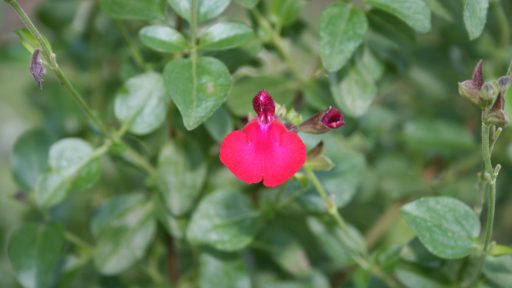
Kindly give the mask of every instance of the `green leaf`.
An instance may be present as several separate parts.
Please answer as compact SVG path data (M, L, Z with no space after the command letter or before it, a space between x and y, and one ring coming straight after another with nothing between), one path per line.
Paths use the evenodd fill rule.
M94 235L97 239L97 243L94 252L94 262L99 271L103 274L108 275L118 274L126 270L137 261L143 257L147 248L151 242L156 231L156 224L154 220L154 214L153 203L147 200L140 194L125 195L114 198L103 205L94 217L92 221L91 228Z
M402 138L405 145L411 149L424 152L433 151L443 153L449 155L453 153L459 153L470 150L476 144L472 134L464 127L448 121L440 120L428 120L407 121L402 132Z
M230 254L209 250L202 253L199 259L199 287L204 288L216 288L220 287L225 288L250 288L251 286L250 278L246 268L239 254Z
M64 236L63 229L59 226L55 224L42 225L27 223L16 230L10 238L7 250L9 258L18 280L22 286L28 288L49 287L53 277L55 274L63 246L64 242Z
M133 20L151 20L156 19L163 18L165 14L165 0L146 0L142 1L138 0L101 0L100 5L102 12L106 14L107 16L118 19Z
M198 23L204 22L216 17L222 13L230 4L230 0L198 0ZM191 0L167 0L176 13L188 21L190 21L191 9Z
M402 263L395 268L394 273L399 281L407 287L420 287L439 288L443 288L450 287L449 282L445 275L441 274L438 270L430 269L420 268L414 265Z
M294 236L282 229L282 227L270 227L266 229L261 241L263 241L265 248L275 262L290 274L298 278L309 276L312 268L306 252L299 242Z
M431 28L431 13L428 7L423 0L367 0L367 3L377 8L387 12L396 16L402 20L407 24L418 32L424 33L429 31Z
M235 0L237 3L247 8L251 9L255 7L258 3L261 0Z
M299 17L302 10L306 3L306 0L272 0L269 9L271 20L276 24L278 28L289 25L296 21Z
M187 230L187 238L190 243L194 245L207 245L223 251L234 251L239 250L247 246L251 242L261 226L262 225L259 212L252 209L250 201L244 194L225 190L217 190L203 198L193 214Z
M208 57L201 57L195 61L195 70L193 59L180 59L174 60L168 63L165 68L164 73L167 91L170 95L180 111L185 127L189 130L196 128L207 119L226 101L232 82L230 73L223 63L214 58Z
M50 149L48 162L50 170L39 177L35 189L35 198L38 205L45 207L49 207L57 204L64 200L70 190L82 190L91 186L98 180L101 175L101 165L97 155L90 144L78 138L65 138L52 145Z
M228 98L227 104L230 110L235 114L239 116L247 116L247 114L253 112L252 101L253 97L261 90L263 89L267 90L277 103L285 106L291 103L295 94L295 84L288 79L280 75L274 75L270 76L266 76L246 78L236 82Z
M489 0L466 0L464 6L463 13L464 23L469 36L470 40L473 40L479 37L482 33L486 23L487 17L487 13L489 5Z
M501 256L505 255L512 254L512 247L498 244L494 244L496 245L493 245L491 251L490 250L490 255L495 256Z
M165 91L163 79L159 73L153 72L148 72L131 78L127 81L117 94L114 103L114 112L118 120L128 127L129 132L139 135L144 135L150 133L158 128L165 120L169 98Z
M32 54L35 50L39 48L40 49L42 48L39 42L27 28L24 28L17 30L16 33L20 39L21 44ZM51 47L50 43L49 42L45 36L41 36L43 37L43 41L46 42L47 47Z
M187 49L188 45L186 40L181 33L170 27L161 25L153 25L142 28L139 32L139 37L142 43L146 46L156 51L170 53L181 52Z
M234 125L230 115L224 108L220 107L205 123L205 127L212 137L218 142L222 142L225 136L234 129Z
M51 138L45 130L39 129L33 129L35 130L30 130L21 135L16 141L13 148L10 160L11 168L14 177L19 186L28 192L32 192L38 178L47 169L48 151L51 145Z
M160 153L158 163L158 173L162 181L159 190L162 195L167 208L173 215L182 215L188 213L194 204L200 194L207 175L207 162L199 145L190 138L185 140L168 142L163 148Z
M424 197L405 205L401 209L401 213L405 220L413 229L422 243L433 254L442 258L451 259L456 259L464 257L470 254L476 246L476 242L480 231L480 224L477 216L472 209L462 202L453 198L441 196L442 197Z
M425 2L428 7L432 12L433 13L447 21L453 22L454 20L452 15L450 11L446 9L444 5L439 1L441 0L426 0Z
M370 74L360 65L353 65L343 79L337 84L335 79L332 80L331 86L332 93L336 102L342 109L345 113L354 117L359 117L365 114L369 108L377 94L377 88Z
M334 72L340 69L345 65L352 55L362 42L366 34L368 26L367 20L365 14L360 9L348 4L336 4L328 7L322 14L320 20L320 54L323 66L330 72Z
M483 272L487 279L494 283L500 287L509 287L512 282L512 255L506 255L508 256L494 257L486 257L483 268Z
M199 42L199 49L208 50L225 50L241 46L249 41L253 36L252 29L244 24L235 22L219 22L212 26L200 37Z
M364 238L354 227L349 226L350 235L344 233L336 226L331 225L329 226L314 217L307 217L307 224L319 246L331 260L334 264L334 267L339 268L348 266L353 264L354 262L350 255L350 251L345 247L344 243L350 243L352 249L355 251L365 252ZM356 243L351 239L357 239Z

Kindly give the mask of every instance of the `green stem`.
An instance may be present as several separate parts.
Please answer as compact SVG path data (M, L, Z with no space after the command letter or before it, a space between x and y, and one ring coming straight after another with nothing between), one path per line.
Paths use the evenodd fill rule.
M71 232L67 231L65 233L65 239L79 248L85 254L91 254L91 253L94 249L92 245L88 244L87 242L83 240L79 237Z
M198 56L197 49L197 26L198 4L198 0L192 0L191 4L190 27L190 46L191 48L190 53L190 57L192 65L192 87L193 87L191 96L194 104L193 103L194 109L197 101L197 88L196 90L197 84L197 60Z
M117 21L114 22L117 28L127 43L129 47L129 50L135 62L139 68L139 69L143 70L147 70L145 61L140 50L130 36L125 26L121 22Z
M335 202L329 195L313 171L304 165L303 169L305 170L307 176L321 197L325 204L328 214L334 219L340 230L348 239L353 245L359 241L353 237L348 225L341 215L340 215ZM401 285L394 279L381 270L368 256L365 251L356 251L353 247L346 239L340 238L342 244L349 253L353 260L362 268L369 271L380 278L390 287L401 287Z

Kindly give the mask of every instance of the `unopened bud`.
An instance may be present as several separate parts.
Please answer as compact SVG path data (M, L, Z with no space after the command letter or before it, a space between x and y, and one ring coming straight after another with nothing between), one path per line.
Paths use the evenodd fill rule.
M512 82L512 77L510 76L501 76L497 81L499 89L499 90L504 92L505 91L508 89Z
M38 84L40 88L41 89L42 89L43 77L45 73L45 69L43 65L42 57L41 53L41 49L35 49L32 56L30 67L30 71L34 79Z
M499 127L503 127L507 125L509 121L508 117L507 116L504 111L504 100L503 91L499 91L497 98L490 111L486 118L487 122L495 125Z
M483 60L479 60L474 69L472 77L472 81L475 86L477 89L481 89L484 83L483 74L482 68Z
M324 111L316 114L304 122L299 126L299 130L306 133L321 134L340 127L344 125L344 118L340 110L330 107Z
M489 82L486 82L482 87L481 94L480 96L484 105L485 104L493 103L496 98L497 90L493 84Z
M258 116L258 119L261 123L266 124L270 123L274 118L275 109L275 105L273 100L269 93L265 90L261 90L253 99L253 107Z
M458 90L460 95L466 98L472 102L478 105L480 105L480 89L476 87L472 80L465 80L467 81L459 82Z

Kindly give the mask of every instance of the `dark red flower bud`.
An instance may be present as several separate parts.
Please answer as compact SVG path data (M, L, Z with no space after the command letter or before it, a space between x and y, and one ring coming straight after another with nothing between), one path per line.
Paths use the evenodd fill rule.
M336 108L330 107L324 111L316 114L307 120L302 123L299 128L301 132L317 134L328 132L329 130L338 128L344 125L344 118L340 110Z
M271 123L274 118L275 112L275 106L274 101L270 95L266 90L261 90L253 99L253 107L258 116L258 121L263 124L267 124Z
M344 118L340 110L331 107L325 111L323 116L321 119L321 123L327 127L331 129L335 129L340 127L345 124L344 123Z
M473 71L472 80L474 85L477 89L481 89L484 83L483 74L482 68L483 60L479 60Z

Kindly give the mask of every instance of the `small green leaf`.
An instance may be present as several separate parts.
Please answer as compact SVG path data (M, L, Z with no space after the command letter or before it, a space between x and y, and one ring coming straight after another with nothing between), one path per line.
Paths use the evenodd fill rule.
M225 109L221 107L205 122L205 126L207 130L214 139L218 142L222 142L225 136L234 129L234 125L230 115Z
M204 22L216 17L222 13L230 4L230 0L198 0L198 23ZM188 21L190 21L191 9L191 0L167 0L176 13Z
M443 288L450 287L449 281L445 275L441 273L437 270L431 269L421 268L415 265L402 263L395 268L394 273L399 281L407 287L420 287L439 288Z
M139 135L144 135L150 133L159 127L165 120L169 98L165 91L163 79L159 73L153 72L148 72L131 78L127 81L117 94L114 103L114 112L116 116L123 124L128 126L130 132Z
M209 28L201 37L199 41L199 49L208 50L224 50L233 48L241 46L249 41L253 37L253 33L251 28L242 23L230 22L219 22Z
M247 8L251 9L255 7L258 3L261 0L235 0L237 3Z
M223 63L214 58L208 57L201 57L194 62L192 59L182 59L174 60L168 63L165 68L164 73L167 91L170 95L180 111L185 127L189 130L196 128L212 115L226 100L231 86L231 76L228 70ZM195 62L196 67L193 66Z
M483 272L487 279L500 287L509 287L512 282L512 255L506 255L508 256L492 257L486 257L485 262L483 268Z
M387 12L396 16L402 20L411 27L417 31L423 33L428 32L431 28L431 13L428 7L423 0L367 0L367 3L377 8Z
M60 257L64 242L64 233L62 228L55 224L41 225L29 223L31 224L25 224L16 230L10 238L7 250L9 258L18 280L23 287L30 288L49 287L53 276L56 272L58 261Z
M281 27L289 25L296 21L299 17L302 10L306 3L306 0L273 0L270 5L269 10L272 22L276 23L277 27Z
M93 219L91 226L94 235L97 239L97 243L94 251L94 262L99 271L103 274L108 275L118 274L124 271L144 256L145 252L151 241L156 231L156 224L154 220L154 215L153 202L146 200L142 195L137 194L133 195L124 195L113 199L103 205Z
M45 130L39 129L34 129L26 132L19 137L14 145L10 159L12 172L15 179L20 187L28 192L32 192L38 178L47 168L48 152L51 145L51 138Z
M34 50L39 48L40 49L42 48L39 42L27 28L23 28L21 29L16 31L16 33L20 39L21 44L32 54ZM46 38L46 37L42 36L44 41L48 47L52 47L51 46L49 42Z
M352 55L362 42L366 34L368 26L367 20L365 14L360 9L348 4L336 4L328 7L322 14L320 20L320 54L323 66L330 72L334 72L339 70L345 65Z
M441 196L443 197L424 197L405 205L401 209L401 213L406 221L416 233L424 246L431 252L437 256L448 259L456 259L464 257L470 254L475 247L480 228L479 219L472 209L462 202L453 198Z
M199 265L200 269L199 274L199 287L204 288L250 288L251 284L248 272L239 254L230 254L209 250L202 253L199 259Z
M490 253L493 256L500 256L505 255L512 254L512 247L503 245L495 244L497 245L493 245L491 250Z
M156 19L163 18L165 13L165 0L146 0L142 1L138 0L101 0L100 5L102 12L110 17L118 19L133 20L151 20Z
M165 145L160 153L158 163L158 173L162 182L159 190L162 194L165 203L168 210L174 215L179 216L189 212L200 194L202 188L206 178L207 169L206 160L200 147L196 142L191 139L177 141L172 141Z
M267 90L277 103L282 105L286 105L292 102L295 94L294 90L296 87L291 80L280 75L274 75L270 76L266 76L245 78L236 82L231 91L228 98L227 104L230 110L235 114L239 116L247 116L247 114L253 112L252 99L259 91L263 89Z
M153 25L142 28L139 32L139 37L142 43L146 46L154 50L161 52L173 53L177 52L181 52L187 49L188 45L186 40L181 33L170 27L161 25Z
M249 199L244 194L225 190L217 190L203 198L193 214L187 230L187 238L190 243L196 245L207 245L223 251L234 251L239 250L247 246L251 242L261 226L262 225L259 212L252 209Z
M345 77L337 85L334 78L331 89L336 102L342 109L345 113L354 117L359 117L365 114L369 108L377 94L377 88L374 81L371 76L362 66L357 64L352 66Z
M101 166L98 158L90 144L78 138L65 138L52 145L50 149L48 162L50 170L39 177L35 189L35 198L38 205L45 207L49 207L57 204L64 200L67 194L71 190L83 190L93 185L99 178L101 174Z
M482 33L486 23L487 17L487 13L489 5L489 0L466 0L465 3L463 13L464 23L469 36L470 40L473 40L479 37Z

